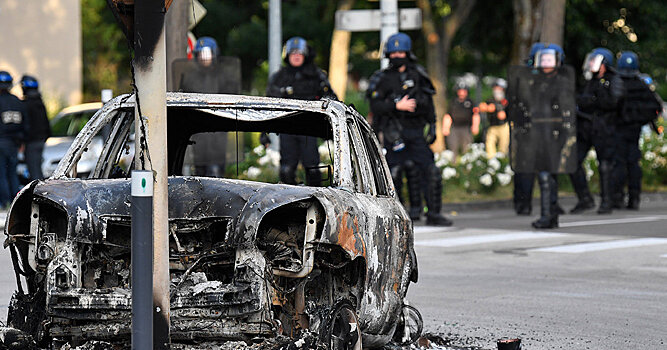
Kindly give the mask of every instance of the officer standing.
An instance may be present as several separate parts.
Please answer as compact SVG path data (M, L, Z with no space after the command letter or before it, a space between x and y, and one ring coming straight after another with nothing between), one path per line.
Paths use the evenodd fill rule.
M51 130L46 110L39 91L39 84L35 77L24 75L21 79L21 85L23 93L23 101L25 105L26 117L27 121L30 126L30 132L26 135L24 155L30 178L30 180L43 179L42 167L42 155L45 142L51 135Z
M216 40L211 37L203 36L196 41L193 53L195 57L195 61L177 62L184 63L178 86L178 91L204 93L240 93L240 73L237 78L233 67L225 67L220 61L218 46ZM194 175L218 177L224 176L226 166L227 136L226 131L216 133L202 133L193 135L192 140L194 144L188 149L185 160L186 168L194 167Z
M583 138L578 145L579 150L578 169L571 177L574 187L580 202L573 210L580 208L584 209L590 205L583 201L584 199L590 203L590 198L586 200L587 187L585 173L581 168L581 164L592 143L597 155L600 183L600 190L601 202L597 212L601 214L608 214L612 212L612 172L615 148L616 121L618 113L618 105L623 93L623 83L621 79L616 73L613 66L613 54L606 48L596 48L587 55L584 61L583 68L584 76L587 81L582 92L577 98L577 106L580 115L590 116L591 122L582 124L585 129L590 127L590 142ZM589 131L584 129L584 134Z
M488 158L493 158L497 152L501 152L507 156L509 149L509 137L510 139L509 125L507 122L506 110L508 102L505 96L505 91L508 83L503 79L497 79L492 88L493 98L486 102L480 105L480 112L487 112L487 117L489 124L486 134L485 146Z
M460 154L465 152L467 148L473 141L473 135L477 135L479 131L480 117L478 108L474 106L472 101L469 97L469 92L467 88L463 83L457 84L456 96L450 103L448 113L445 114L443 120L443 133L445 137L447 148L454 153L454 160Z
M416 64L411 53L411 41L408 35L399 32L390 36L385 44L384 54L389 60L389 66L380 73L376 84L371 85L371 107L374 117L381 116L383 126L384 144L387 151L386 157L390 168L402 165L413 166L413 178L420 178L428 209L426 217L428 225L449 226L453 223L440 213L442 202L442 180L440 171L435 165L433 154L428 145L435 141L435 115L432 97L435 90L424 68ZM395 185L403 179L394 179ZM415 206L411 199L411 206Z
M575 148L576 138L576 130L574 88L574 71L570 66L562 66L562 50L558 45L550 44L537 51L535 58L535 68L520 66L511 67L509 77L509 116L511 124L511 148L510 158L513 170L518 173L537 173L540 190L541 213L540 218L531 224L536 228L558 228L557 174L573 172L576 166Z
M289 98L305 100L318 100L322 98L338 99L332 90L325 72L316 66L314 62L315 54L304 38L298 37L291 37L284 46L284 60L286 64L270 77L266 95L273 97ZM280 134L280 178L283 183L296 184L296 170L299 161L306 170L306 185L311 186L320 186L321 182L320 170L316 167L320 160L318 150L317 138L311 136ZM268 143L268 138L263 138L262 144Z
M639 63L637 55L631 51L626 51L621 53L617 63L618 73L623 82L624 94L619 103L619 116L617 120L617 131L614 135L616 150L614 154L613 181L613 200L614 208L621 208L624 204L624 186L627 180L628 194L627 209L638 210L640 200L642 171L640 166L641 152L639 148L639 139L642 126L658 117L663 105L655 92L655 88L650 77L642 77L639 71Z
M25 114L25 109L23 103L15 96L9 92L13 82L12 76L7 71L0 71L0 207L7 207L19 189L19 182L16 170L18 161L17 156L19 146L21 145L28 130L27 120L24 118Z

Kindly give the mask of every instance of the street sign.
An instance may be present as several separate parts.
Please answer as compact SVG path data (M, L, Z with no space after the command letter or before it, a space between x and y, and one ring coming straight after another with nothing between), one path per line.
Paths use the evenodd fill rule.
M382 24L382 15L381 10L348 10L344 11L336 11L335 18L335 29L354 32L371 31L380 31ZM421 9L417 8L405 8L399 10L399 26L400 30L416 30L421 29L422 21Z
M206 8L197 0L192 0L192 6L188 6L189 10L188 11L189 15L188 16L188 29L191 30L197 25L206 14L207 12Z

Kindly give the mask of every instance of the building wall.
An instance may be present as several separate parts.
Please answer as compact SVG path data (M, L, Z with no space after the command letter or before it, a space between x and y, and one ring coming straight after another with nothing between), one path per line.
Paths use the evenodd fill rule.
M82 98L82 54L81 31L81 13L79 0L0 0L0 70L7 70L14 78L16 84L24 73L35 76L40 81L40 89L45 99L68 105L80 103ZM22 95L18 84L13 90L18 96Z

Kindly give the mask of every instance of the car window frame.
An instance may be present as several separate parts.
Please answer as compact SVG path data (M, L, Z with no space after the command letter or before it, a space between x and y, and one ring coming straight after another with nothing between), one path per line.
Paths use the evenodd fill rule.
M375 196L377 195L377 190L375 182L372 176L369 172L369 167L370 165L367 158L367 154L361 138L357 122L353 117L346 118L346 123L350 140L350 156L356 156L358 169L360 173L363 183L362 190L357 192Z

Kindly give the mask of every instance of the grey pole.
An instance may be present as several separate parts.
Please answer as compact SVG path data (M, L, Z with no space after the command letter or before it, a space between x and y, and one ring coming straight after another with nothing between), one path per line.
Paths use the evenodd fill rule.
M282 32L281 9L281 0L270 0L269 3L269 76L280 69L281 64L282 42Z
M398 9L397 0L380 0L381 24L380 37L382 45L385 43L389 36L398 32L399 30L399 14ZM381 60L381 68L385 68L389 65L388 59L383 57ZM380 54L382 55L382 51Z
M152 312L153 298L153 273L152 269L153 263L152 221L153 211L153 173L149 171L135 171L131 174L131 263L132 273L131 277L132 289L132 333L131 338L132 350L153 349L153 316Z
M153 213L152 217L153 261L152 267L153 275L152 305L153 309L153 349L168 349L170 341L169 259L167 150L166 66L165 21L165 1L147 0L134 0L134 48L135 54L133 62L136 88L135 120L136 150L136 169L153 171Z

